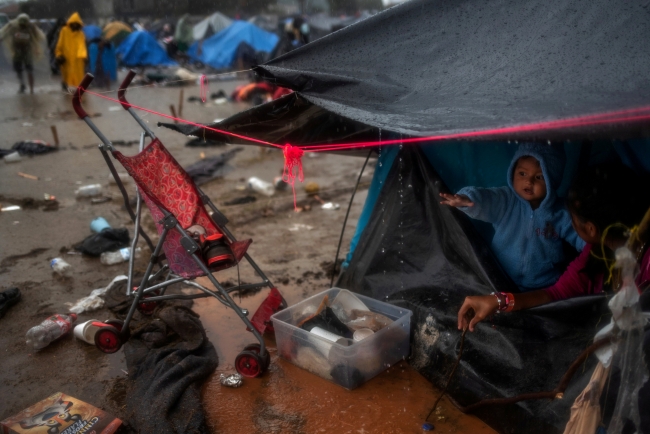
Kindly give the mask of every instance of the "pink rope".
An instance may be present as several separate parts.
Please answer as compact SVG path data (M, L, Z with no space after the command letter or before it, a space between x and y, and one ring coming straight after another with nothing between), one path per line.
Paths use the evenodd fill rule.
M304 177L302 163L302 157L305 153L301 148L286 144L283 149L284 159L285 160L282 179L286 183L291 184L294 201L294 209L297 210L295 183L296 177L300 182L304 182Z

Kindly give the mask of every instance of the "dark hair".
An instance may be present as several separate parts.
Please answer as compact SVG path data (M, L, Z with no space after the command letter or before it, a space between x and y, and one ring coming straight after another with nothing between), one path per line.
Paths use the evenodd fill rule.
M639 223L650 204L650 194L641 179L633 170L622 164L604 164L587 168L577 175L568 193L567 200L567 206L571 212L584 222L592 222L601 232L614 223L621 223L629 227Z

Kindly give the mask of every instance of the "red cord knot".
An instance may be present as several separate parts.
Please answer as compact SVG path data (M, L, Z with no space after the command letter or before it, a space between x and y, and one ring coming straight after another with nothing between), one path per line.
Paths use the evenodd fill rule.
M208 91L208 80L206 75L202 74L200 77L200 94L202 102L204 103L207 101Z
M291 185L294 199L294 209L297 210L295 187L296 176L300 182L304 182L304 177L302 165L302 156L304 155L304 151L299 147L293 146L289 144L286 144L283 149L284 158L285 158L282 180Z

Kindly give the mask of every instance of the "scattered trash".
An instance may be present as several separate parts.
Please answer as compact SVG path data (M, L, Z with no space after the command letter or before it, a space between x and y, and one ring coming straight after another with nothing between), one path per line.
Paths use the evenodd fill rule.
M308 158L319 158L320 156L321 155L315 152L308 152L307 155Z
M9 206L1 208L0 211L4 212L21 210L21 208L20 206L12 205L13 206Z
M95 432L105 434L114 434L123 422L121 420L83 401L65 394L58 392L19 413L0 422L0 431L15 434L29 432L34 428L33 432L66 433L76 433Z
M250 177L247 182L247 188L269 197L274 195L275 189L273 185L256 177Z
M26 334L26 344L36 350L41 349L47 346L55 340L66 334L70 331L72 324L77 320L77 315L73 313L66 315L61 315L57 314L50 317L37 326L31 328Z
M90 226L91 231L98 233L102 232L105 229L110 229L111 227L109 223L102 217L98 217L91 221Z
M112 106L107 109L111 112L115 112L119 111L123 109L121 106Z
M434 429L434 425L430 423L425 423L422 425L422 429L425 431L433 431Z
M112 265L119 264L125 262L129 260L131 256L131 248L122 248L118 250L110 252L105 252L100 255L100 262L105 265ZM135 251L135 256L137 259L140 255L141 247L137 247Z
M71 265L61 258L57 257L58 258L55 258L50 261L50 265L53 271L58 274L63 276L67 275L68 271L71 269Z
M304 188L306 193L310 195L316 194L319 193L320 189L319 185L317 183L313 182L308 182L305 186Z
M186 171L197 185L202 185L214 179L222 177L234 169L230 165L226 164L234 157L236 153L240 152L243 148L235 148L219 155L203 159L185 168Z
M106 287L92 290L90 295L79 300L75 304L70 307L69 311L76 314L96 310L104 306L105 300L101 297L111 290L117 285L128 280L127 276L123 275L119 275L112 280Z
M340 205L337 203L328 202L321 205L321 209L326 210L336 210L340 209Z
M39 180L40 179L36 176L28 174L21 172L17 172L17 175L27 179L35 180Z
M33 123L27 122L23 122L22 126L25 127L32 127L33 125Z
M273 183L276 190L278 190L282 191L287 189L288 185L289 184L284 181L282 176L278 176L274 178Z
M3 160L7 163L19 162L22 159L19 152L15 151L8 154L4 156Z
M75 195L79 198L86 197L99 196L102 192L102 188L101 184L92 184L86 185L81 187L75 191Z
M236 198L229 201L224 202L224 206L241 205L243 204L255 202L258 199L254 196L252 196L248 195L250 196L245 196Z
M1 292L0 293L0 318L2 318L10 308L18 302L21 298L21 293L18 287L13 287Z
M242 377L241 375L237 373L233 374L227 376L222 373L221 375L220 373L220 383L225 386L235 388L240 387L242 384Z
M297 212L306 212L311 211L311 205L307 204L299 206L298 206L294 208L294 211Z
M14 152L17 152L21 155L35 155L47 153L57 150L57 147L50 144L44 141L40 140L26 140L15 143L10 150L0 149L0 156L5 156Z
M313 228L312 226L303 224L296 223L294 224L287 229L290 231L294 231L307 230L312 230Z
M91 199L91 203L92 205L104 203L112 200L112 197L102 196L103 197L95 198Z
M52 201L56 200L56 197L53 195L46 193L44 193L44 200L48 201Z
M80 324L79 324L74 327L73 333L74 337L87 343L94 345L94 338L96 333L100 328L91 324L94 322L98 322L100 320L92 319ZM103 305L103 299L102 302Z

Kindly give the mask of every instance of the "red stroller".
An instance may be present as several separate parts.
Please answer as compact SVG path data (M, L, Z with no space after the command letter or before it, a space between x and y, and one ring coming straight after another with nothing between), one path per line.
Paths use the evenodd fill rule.
M102 142L99 148L123 196L126 208L135 224L132 252L141 234L153 252L139 286L133 286L134 254L130 256L127 286L127 295L133 299L125 320L110 320L96 324L99 328L95 336L95 345L105 353L115 353L129 337L129 325L137 308L144 315L152 314L157 302L172 299L191 299L212 296L235 311L260 343L247 346L235 359L235 368L245 377L258 377L269 367L270 359L262 335L266 329L271 327L270 316L287 305L280 293L248 254L247 250L252 240L237 241L226 227L228 220L193 182L189 176L135 112L125 98L125 91L136 74L131 70L120 86L118 97L124 109L128 111L144 131L140 139L140 153L129 158L116 150L90 119L81 104L81 96L94 78L88 73L73 96L73 106L78 116L84 120ZM212 273L237 265L244 257L261 278L261 282L224 288ZM258 289L269 286L270 293L250 321L247 316L249 312L237 306L229 294L234 291ZM137 199L135 213L131 208L127 193L107 152L121 163L137 185ZM140 225L142 200L149 209L155 222L160 238L155 247ZM181 282L200 289L201 293L165 295L165 290L171 285ZM218 291L213 291L189 279L206 276ZM205 210L206 204L213 211L212 217ZM149 137L151 141L145 148L145 137Z

